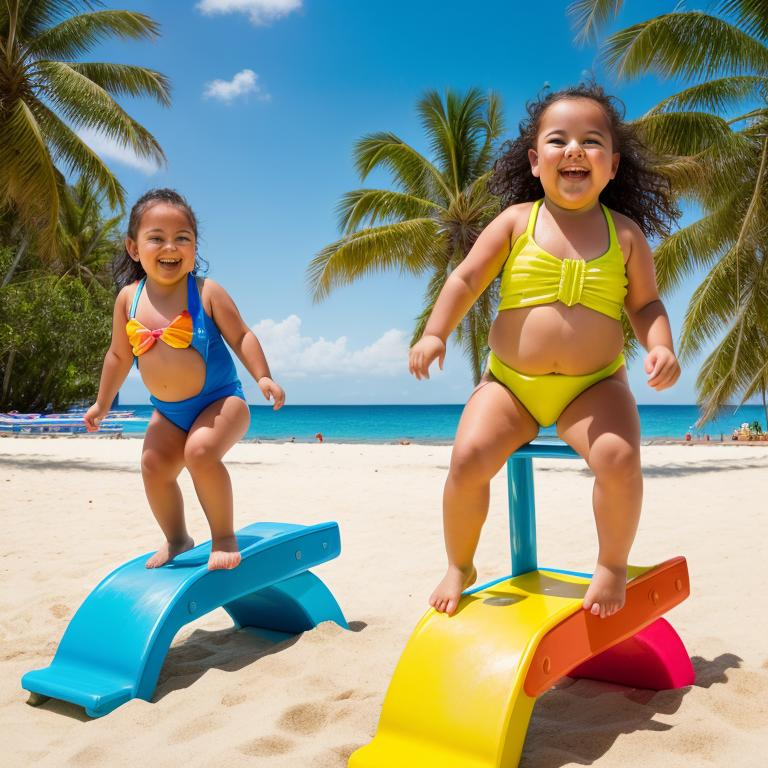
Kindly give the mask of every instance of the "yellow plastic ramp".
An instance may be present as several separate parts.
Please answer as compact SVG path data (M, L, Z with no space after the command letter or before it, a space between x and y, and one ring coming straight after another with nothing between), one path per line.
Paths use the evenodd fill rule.
M603 620L581 609L589 577L541 570L493 583L463 597L453 618L429 610L418 624L398 664L385 699L377 734L372 742L350 756L349 768L513 768L518 765L535 697L588 659L598 659L603 652L631 638L687 597L690 590L686 559L678 556L650 568L629 566L625 608ZM665 671L661 685L679 687L693 683L693 669L684 647L670 627L661 645L657 640L638 656L638 646L627 650L636 668L646 658L649 671L661 664Z
M581 608L589 578L543 571L534 571L503 581L462 598L458 612L452 617L429 610L418 624L396 668L385 699L376 736L372 742L352 754L348 768L494 768L518 765L535 698L526 694L523 685L533 655L542 637L553 627Z

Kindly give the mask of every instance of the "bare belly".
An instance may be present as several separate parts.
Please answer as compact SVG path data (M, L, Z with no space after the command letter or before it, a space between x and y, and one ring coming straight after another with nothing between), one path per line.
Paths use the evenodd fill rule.
M489 336L489 345L498 358L507 365L522 373L533 375L560 373L568 375L581 375L599 370L615 360L623 348L623 334L620 322L580 305L569 307L559 302L551 304L504 310L499 313L492 326Z
M139 358L139 370L143 381L153 396L161 400L172 402L186 399L194 396L202 390L205 381L206 367L202 356L193 348L175 349L159 341L147 352Z

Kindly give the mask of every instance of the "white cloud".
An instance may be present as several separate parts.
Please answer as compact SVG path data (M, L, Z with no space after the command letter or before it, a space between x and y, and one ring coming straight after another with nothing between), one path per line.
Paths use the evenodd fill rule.
M138 170L147 175L151 175L159 171L159 166L152 161L138 156L128 147L123 146L113 139L88 127L78 131L79 137L95 152L104 160L111 160Z
M302 7L302 0L202 0L196 6L204 15L211 15L235 13L246 13L253 24L258 25L265 25L286 15Z
M206 84L204 97L217 99L226 103L230 103L235 99L250 93L255 93L260 100L269 100L270 95L264 91L258 82L258 76L251 69L245 69L235 74L231 81L215 80Z
M347 337L342 336L335 340L327 340L323 337L313 338L301 335L301 319L296 315L291 315L280 322L265 318L251 328L262 344L272 372L287 378L301 378L311 375L327 378L353 375L370 377L395 375L407 372L408 345L405 332L395 329L389 330L371 344L359 349L349 349Z

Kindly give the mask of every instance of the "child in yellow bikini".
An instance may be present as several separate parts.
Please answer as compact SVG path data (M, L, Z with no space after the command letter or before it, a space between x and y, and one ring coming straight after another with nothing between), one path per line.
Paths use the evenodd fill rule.
M210 526L212 541L208 569L231 569L241 562L233 525L233 502L230 478L221 458L246 433L251 416L226 342L258 383L261 393L279 409L286 399L282 388L273 381L259 342L243 321L228 292L211 280L197 277L197 221L187 201L171 189L152 190L139 199L131 211L124 253L115 264L115 277L121 288L115 302L112 340L104 362L97 400L83 417L89 430L97 429L134 363L138 368L156 409L147 427L141 461L142 475L149 504L166 538L162 546L146 563L148 568L157 568L194 545L186 529L182 496L176 478L186 466Z
M565 89L528 105L529 117L495 166L489 187L506 208L481 233L468 255L447 279L421 338L410 351L409 368L418 379L426 378L433 360L442 367L448 337L478 297L500 273L500 309L489 334L489 369L465 406L457 431L443 503L448 570L429 600L437 611L454 614L461 592L475 581L474 553L488 509L490 481L515 449L535 438L540 427L556 423L558 435L584 458L595 475L593 501L598 537L597 564L583 603L585 609L606 618L624 605L628 557L639 519L642 497L639 417L626 374L621 314L624 309L641 344L648 350L644 363L649 385L658 391L671 387L680 375L668 317L657 291L652 253L645 236L666 234L676 212L665 179L651 168L642 144L600 87L592 85Z

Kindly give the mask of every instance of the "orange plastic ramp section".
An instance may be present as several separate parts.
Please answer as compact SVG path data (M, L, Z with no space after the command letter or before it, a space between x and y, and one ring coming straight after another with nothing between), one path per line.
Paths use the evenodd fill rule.
M628 582L625 607L612 616L603 619L583 610L574 613L549 630L539 643L534 653L525 679L524 690L528 696L535 697L547 690L558 680L583 662L632 636L688 597L690 588L687 564L684 557L676 557L662 563Z

